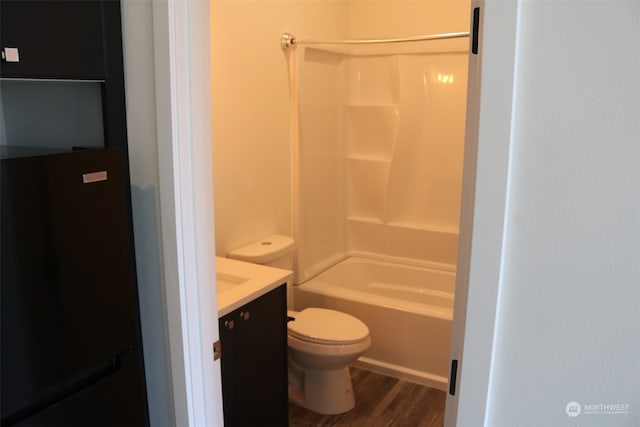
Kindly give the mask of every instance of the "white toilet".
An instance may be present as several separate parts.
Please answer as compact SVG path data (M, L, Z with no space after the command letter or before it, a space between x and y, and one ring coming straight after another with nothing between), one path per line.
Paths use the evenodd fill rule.
M324 414L338 414L351 410L355 405L349 369L349 365L365 352L371 344L368 328L362 321L348 314L333 310L312 307L304 309L298 312L289 310L288 332L289 362L289 400L312 411ZM288 236L274 235L267 238L232 251L228 254L229 258L292 270L293 266L293 256L294 240ZM293 308L291 284L287 284L287 304L289 309Z

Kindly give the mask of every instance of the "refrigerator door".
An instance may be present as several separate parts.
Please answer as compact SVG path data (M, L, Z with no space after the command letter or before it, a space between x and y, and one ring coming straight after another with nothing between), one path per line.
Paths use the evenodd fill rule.
M139 380L140 374L137 354L131 353L121 360L119 369L116 373L89 385L77 392L70 395L62 400L48 406L39 411L16 422L12 427L49 427L55 426L66 427L146 426L145 412L141 410L143 406L141 385Z
M2 160L0 167L1 202L1 349L2 425L19 414L23 416L72 393L73 388L86 388L88 383L113 374L119 358L137 349L139 333L137 297L130 222L120 150L110 149L69 153L56 155ZM118 393L128 395L126 388Z

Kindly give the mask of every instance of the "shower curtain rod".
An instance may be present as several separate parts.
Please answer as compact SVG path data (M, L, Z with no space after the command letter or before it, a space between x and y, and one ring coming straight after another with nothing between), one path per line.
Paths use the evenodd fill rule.
M367 39L337 40L300 40L290 33L283 33L281 37L281 45L282 49L287 49L300 44L367 44L390 43L395 43L421 41L447 39L469 37L469 32L454 32L452 33L444 33L401 38Z

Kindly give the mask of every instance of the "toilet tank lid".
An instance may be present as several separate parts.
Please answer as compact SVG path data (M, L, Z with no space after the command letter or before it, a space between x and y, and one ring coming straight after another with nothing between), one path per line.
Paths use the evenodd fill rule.
M282 235L272 235L258 241L228 252L228 258L259 264L264 264L272 261L288 253L292 252L294 244L293 238Z

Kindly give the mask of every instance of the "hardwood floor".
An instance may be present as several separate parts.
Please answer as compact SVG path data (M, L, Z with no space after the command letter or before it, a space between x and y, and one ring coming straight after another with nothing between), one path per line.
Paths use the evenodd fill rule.
M290 427L331 426L378 427L392 426L397 427L441 427L444 423L444 412L446 396L445 392L352 367L351 372L356 403L356 407L347 413L336 415L324 415L315 413L290 403L289 408L289 417Z

